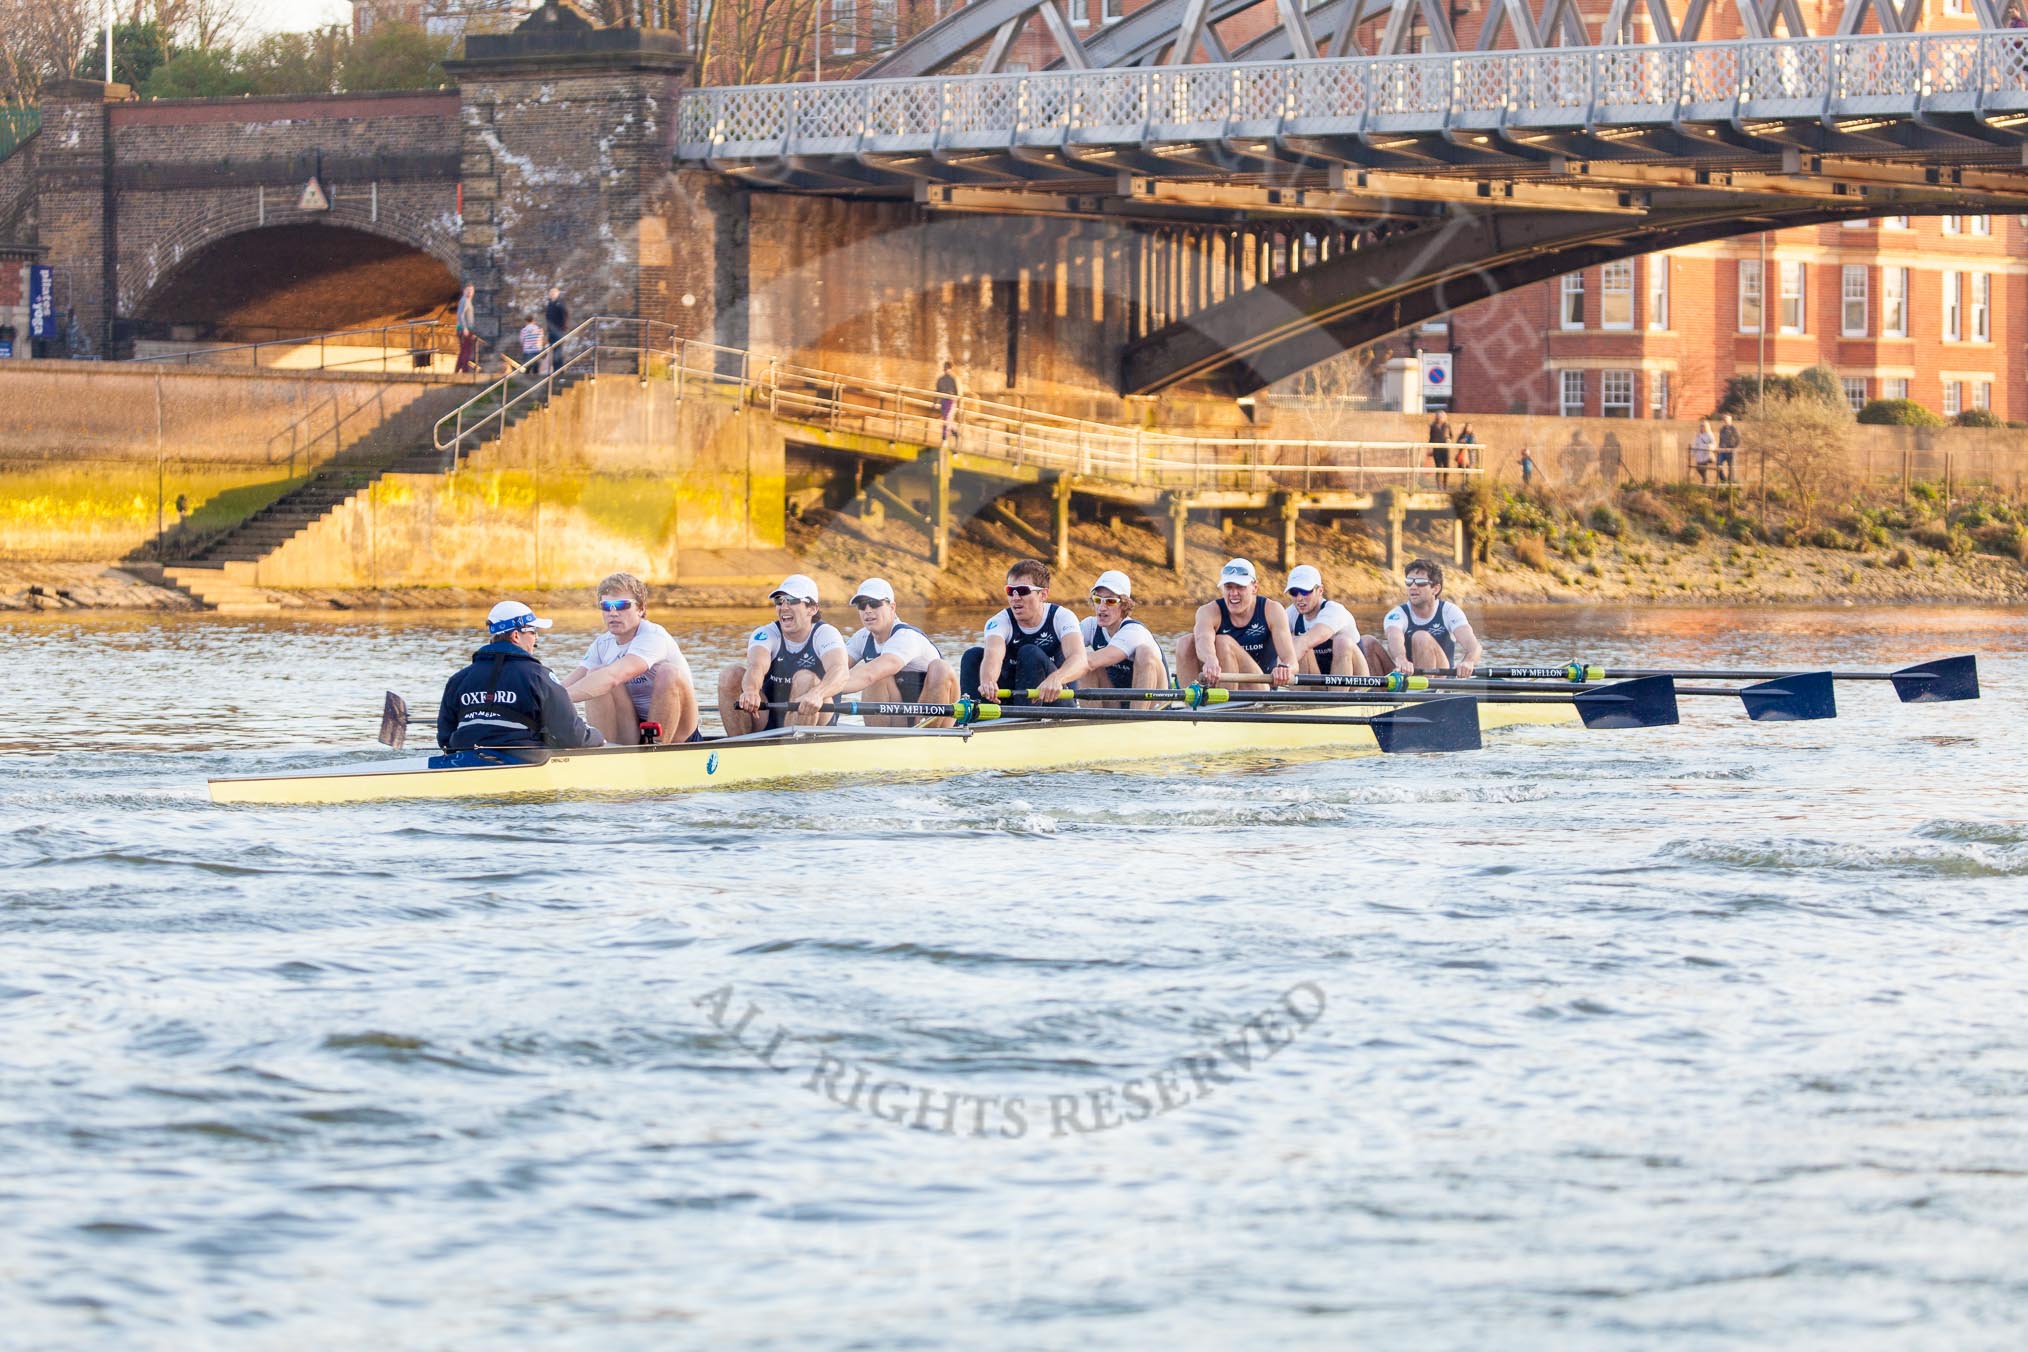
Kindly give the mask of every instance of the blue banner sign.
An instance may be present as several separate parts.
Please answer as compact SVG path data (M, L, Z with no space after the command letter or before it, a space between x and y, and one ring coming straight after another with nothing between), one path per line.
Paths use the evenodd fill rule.
M32 339L55 339L58 335L53 293L53 270L50 266L32 265L29 269L29 307L30 311L29 334Z

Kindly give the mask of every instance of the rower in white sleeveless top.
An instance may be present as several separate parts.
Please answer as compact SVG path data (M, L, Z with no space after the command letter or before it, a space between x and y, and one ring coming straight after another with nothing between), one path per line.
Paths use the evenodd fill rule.
M817 585L805 575L789 576L771 595L778 620L752 631L745 661L725 666L719 677L720 716L728 736L793 725L809 726L831 721L830 715L764 708L763 704L797 701L820 680L848 666L843 635L821 617Z
M1134 604L1129 577L1122 571L1110 569L1099 576L1088 596L1095 613L1079 623L1086 650L1080 658L1067 662L1037 688L1042 702L1052 702L1062 690L1080 683L1087 688L1109 686L1116 689L1162 689L1170 686L1170 675L1159 641L1144 623L1130 617ZM1122 707L1120 702L1102 702L1100 707Z
M824 702L852 693L869 702L921 702L947 704L957 700L958 675L927 636L916 627L899 620L892 585L882 578L870 578L861 583L851 600L863 626L845 641L850 668L827 674L801 697L798 713L816 715ZM867 726L951 727L952 719L918 720L902 716L865 715Z
M1320 570L1305 563L1294 568L1288 576L1286 617L1295 647L1296 669L1299 674L1370 675L1356 621L1345 606L1325 596Z
M1460 677L1470 677L1482 654L1480 642L1460 607L1442 598L1443 576L1441 567L1431 559L1417 558L1403 570L1408 599L1383 617L1386 651L1394 670L1405 672L1450 670Z
M1007 571L1005 590L1009 603L985 624L981 643L963 653L959 668L961 693L967 698L982 698L991 703L1000 688L1022 691L1040 688L1053 672L1083 656L1084 642L1077 617L1070 610L1049 601L1052 570L1039 559L1022 559ZM1026 702L1024 695L1015 697L1016 704Z
M1219 597L1199 608L1193 630L1176 639L1176 672L1182 684L1220 685L1225 675L1267 675L1274 687L1288 686L1294 679L1294 646L1284 608L1259 596L1255 566L1248 559L1234 558L1221 568Z

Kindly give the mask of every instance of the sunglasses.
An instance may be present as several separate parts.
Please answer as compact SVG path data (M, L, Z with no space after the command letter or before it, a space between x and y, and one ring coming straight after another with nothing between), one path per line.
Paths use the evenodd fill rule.
M777 593L770 597L771 603L777 606L803 604L816 604L784 593Z
M1422 577L1408 577L1404 579L1405 585L1410 587L1425 586L1434 586L1433 580Z
M1095 593L1088 598L1090 603L1095 606L1112 605L1120 604L1122 599L1115 596Z
M599 603L601 609L608 613L620 613L632 608L633 602L629 599L601 599Z
M1018 598L1041 592L1042 588L1026 585L1007 585L1004 590L1008 596Z
M876 609L887 603L882 599L861 596L853 598L851 605L856 609Z
M1287 589L1287 594L1292 597L1300 598L1309 596L1313 593L1314 589L1306 588L1296 588L1292 587Z

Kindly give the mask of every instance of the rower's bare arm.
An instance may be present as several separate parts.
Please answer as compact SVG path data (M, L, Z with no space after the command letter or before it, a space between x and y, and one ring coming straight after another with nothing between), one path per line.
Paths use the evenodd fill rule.
M766 644L756 643L749 646L738 702L740 707L749 711L758 711L762 689L766 675L772 663L772 655Z
M1389 626L1384 631L1384 647L1396 671L1412 672L1414 668L1407 654L1405 629Z
M1482 645L1468 623L1458 627L1454 632L1458 645L1458 654L1454 662L1454 668L1460 676L1469 676L1483 655Z
M650 668L645 658L629 653L609 665L597 669L579 668L563 683L576 703L597 697L644 674Z
M814 697L820 690L826 695L856 693L885 678L897 674L905 664L905 659L900 653L884 653L871 660L854 664L846 671L827 674L822 682L811 692Z
M571 694L573 701L581 701L590 696L578 693L578 685L589 673L591 669L583 665L579 665L566 677L562 679L560 683L566 691Z
M998 634L991 634L986 637L982 645L982 659L979 671L979 697L989 702L994 700L1006 651L1006 639Z
M1209 684L1216 684L1222 674L1215 638L1218 616L1216 604L1207 602L1199 607L1193 629L1193 640L1204 680Z

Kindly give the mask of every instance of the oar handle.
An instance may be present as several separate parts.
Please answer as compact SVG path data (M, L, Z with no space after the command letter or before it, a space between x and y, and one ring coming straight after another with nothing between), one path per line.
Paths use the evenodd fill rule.
M1001 718L1001 705L966 698L952 704L847 700L826 701L818 706L820 712L857 716L924 718L951 718L962 724ZM759 707L766 710L793 711L802 707L800 702L790 701L762 702Z

